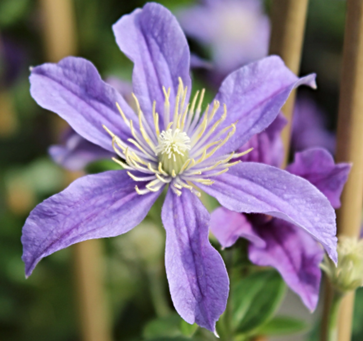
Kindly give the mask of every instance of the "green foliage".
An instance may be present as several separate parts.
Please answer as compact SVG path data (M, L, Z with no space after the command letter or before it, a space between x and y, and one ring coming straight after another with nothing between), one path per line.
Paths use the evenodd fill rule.
M249 334L265 323L270 320L281 302L284 296L286 286L278 273L274 270L267 270L265 271L258 271L249 275L238 282L232 287L231 297L233 305L232 326L236 333Z
M352 341L359 341L363 340L363 327L362 323L363 317L363 287L357 290L355 295L355 299L353 325L352 332L353 334Z
M184 336L191 337L194 335L198 328L198 325L194 323L192 325L188 323L183 320L182 319L180 326L181 331Z
M180 328L181 324L181 318L176 314L174 314L169 316L153 320L147 323L143 331L143 337L146 339L152 339L162 337L174 337L182 335Z
M27 10L30 0L1 0L0 5L0 27L6 27L11 25L15 23L23 17Z
M158 318L151 321L146 324L143 330L143 337L148 340L184 340L186 339L191 340L190 338L195 334L198 328L196 324L191 325L186 322L177 314L174 313L165 317Z
M189 340L189 341L192 339L187 339L182 337L162 337L158 338L150 339L150 341L187 341Z
M256 334L259 334L268 336L285 335L297 333L303 331L307 329L307 325L304 321L287 316L276 316L260 327L256 330Z

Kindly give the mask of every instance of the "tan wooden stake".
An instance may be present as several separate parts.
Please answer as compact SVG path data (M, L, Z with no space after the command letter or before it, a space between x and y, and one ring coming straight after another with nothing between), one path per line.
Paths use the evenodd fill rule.
M342 74L340 89L340 97L338 123L337 150L336 158L338 162L352 162L353 166L348 180L343 192L341 199L342 205L338 212L337 227L338 225L338 236L346 236L359 237L361 222L361 216L363 200L363 138L363 0L348 0L347 5L346 24L344 42ZM354 292L343 299L338 324L338 341L349 341L351 338L352 318L354 302Z
M73 246L73 258L75 273L75 284L79 309L82 339L84 341L111 341L111 334L107 316L106 303L103 286L102 255L100 240L90 240L85 242L79 243ZM43 15L43 30L46 49L47 61L52 62L57 62L65 56L76 54L77 50L76 31L73 4L73 0L39 0ZM55 116L53 123L54 135L58 137L66 125L60 118ZM82 173L68 172L66 173L68 183L83 175Z
M296 74L298 74L300 66L301 54L305 28L306 16L308 4L308 0L273 0L271 12L272 28L269 54L275 54L280 56L284 61L287 67ZM292 117L295 98L295 91L293 91L282 110L285 116L288 120L288 123L282 132L282 138L285 149L285 158L283 168L287 164L289 153Z
M278 55L282 58L289 69L297 75L299 72L301 55L305 26L308 0L272 0L271 16L272 28L269 53ZM285 150L284 160L282 166L284 169L287 164L289 154L290 142L291 126L295 96L295 90L289 97L282 110L288 121L288 123L282 132L282 139ZM261 336L261 340L267 340L267 339Z
M272 28L269 53L278 55L282 58L289 69L297 75L299 72L302 47L304 35L307 10L308 4L308 0L272 0L271 14ZM289 155L290 143L291 127L295 97L295 91L293 91L282 109L283 112L288 121L288 123L282 132L282 139L285 150L284 160L282 166L284 169L287 164ZM267 340L267 338L261 336L261 340Z

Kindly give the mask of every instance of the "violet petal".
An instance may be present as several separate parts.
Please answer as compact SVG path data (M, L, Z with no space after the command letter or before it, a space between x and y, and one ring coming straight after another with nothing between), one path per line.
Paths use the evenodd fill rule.
M216 154L221 155L232 152L238 149L250 139L254 135L259 133L270 125L276 118L292 90L298 86L305 84L315 88L315 75L312 74L302 78L298 78L288 69L280 58L276 56L271 56L243 67L229 75L223 82L216 97L217 100L221 103L221 107L215 116L214 121L219 118L223 109L223 103L227 108L227 115L226 119L220 126L220 130L236 122L236 132L228 141Z
M171 108L174 108L174 99L176 95L179 82L177 78L181 77L185 86L190 90L191 86L191 81L189 73L190 69L190 53L188 44L184 34L176 19L168 9L156 3L148 3L141 9L137 9L129 15L125 15L113 25L113 29L117 44L123 53L134 63L133 78L133 90L139 101L142 110L149 121L152 122L152 107L153 101L156 101L156 111L160 114L164 112L164 95L161 87L170 88L170 98ZM162 123L162 115L159 117Z
M256 162L264 163L273 166L279 167L281 164L284 157L284 150L281 137L281 132L287 122L284 116L280 113L272 123L272 124L263 131L251 137L251 139L239 149L239 153L245 151L253 147L253 150L240 158L241 161Z
M237 212L231 211L223 207L219 207L211 214L211 218L210 229L213 234L217 239L222 246L224 248L232 246L239 238L244 238L250 241L258 246L263 248L266 245L264 240L260 238L258 234L254 231L253 227L246 217L246 216L242 214Z
M47 63L33 68L30 77L31 89L30 87L31 94L38 104L44 108L57 113L61 117L67 121L76 132L89 141L107 150L113 152L112 144L110 135L106 132L102 125L104 125L125 142L131 135L130 130L123 121L116 107L116 101L120 105L127 118L134 118L135 114L119 93L113 88L102 80L94 65L90 62L82 58L74 57L66 57L57 64Z
M214 179L215 183L211 186L199 185L205 192L218 200L221 205L233 211L248 213L262 213L286 220L304 229L323 245L331 259L336 263L337 259L336 246L337 242L336 233L335 212L328 200L319 190L308 181L285 171L271 166L259 163L246 162L233 166L228 173L223 174Z
M321 273L319 265L323 258L324 252L320 245L308 234L301 229L285 221L275 218L260 226L254 226L260 238L265 241L266 247L260 247L252 242L249 247L249 259L255 264L261 266L271 266L277 269L289 287L300 296L303 302L310 311L314 311L318 302Z
M135 183L124 170L118 170L92 175L88 175L78 179L63 191L47 199L38 205L30 214L25 223L21 240L23 245L23 258L26 268L26 275L29 276L39 261L46 256L71 245L85 240L115 236L125 233L130 230L142 221L162 190L157 192L144 195L138 195L135 190Z
M347 163L343 163L335 164L334 160L329 152L322 148L312 148L302 152L296 153L295 156L294 162L287 167L286 170L293 174L300 176L306 179L319 189L327 197L334 208L340 208L340 198L344 185L348 178L351 167L351 165Z
M229 290L229 281L227 272L221 256L211 245L208 239L208 226L210 218L209 213L197 197L188 190L184 190L180 197L176 196L169 188L162 211L162 218L166 233L166 251L165 258L166 270L172 299L176 310L187 323L195 323L214 332L216 322L225 309Z

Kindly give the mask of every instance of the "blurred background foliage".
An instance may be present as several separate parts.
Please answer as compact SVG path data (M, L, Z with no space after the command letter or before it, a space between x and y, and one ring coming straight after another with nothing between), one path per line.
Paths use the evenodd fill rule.
M29 212L37 203L64 188L68 181L64 172L49 159L47 152L49 145L55 142L52 115L39 108L30 96L28 78L30 66L47 62L43 37L43 19L38 0L0 0L0 340L5 341L68 341L80 339L77 321L77 302L73 288L72 249L63 250L43 260L29 280L25 280L20 239L22 226ZM124 236L103 241L106 289L115 340L134 340L166 337L189 338L192 334L195 339L215 339L212 334L199 330L183 322L173 310L168 292L163 262L164 232L158 217L159 203L141 228L137 228ZM335 130L341 55L345 16L345 2L340 0L312 0L309 7L301 70L302 74L313 72L318 74L318 90L310 94L324 111L331 130ZM78 55L91 60L96 66L103 77L116 76L131 81L132 64L119 50L114 41L111 25L122 15L142 6L146 2L141 0L74 0L77 33ZM275 278L276 287L272 284L275 273L251 274L248 280L253 284L254 276L270 276L259 292L251 293L252 297L276 297L276 307L282 295L283 284L280 278ZM305 325L296 320L288 322L282 316L263 326L265 334L274 334L279 327L289 325L293 331L300 331ZM362 340L363 290L357 292L357 299L354 329L354 340ZM196 2L192 0L162 0L161 3L173 11ZM247 321L240 317L239 328L244 331L252 326L255 315L251 311ZM209 52L191 40L192 50L207 58ZM110 166L107 161L89 166L89 172L95 172ZM245 261L237 253L231 263L241 268ZM201 80L195 79L199 85L209 87ZM241 298L241 306L251 304ZM267 320L276 309L272 306ZM265 309L262 300L259 314ZM270 2L266 0L266 12L270 7ZM248 289L234 288L237 293ZM222 256L230 257L227 252Z

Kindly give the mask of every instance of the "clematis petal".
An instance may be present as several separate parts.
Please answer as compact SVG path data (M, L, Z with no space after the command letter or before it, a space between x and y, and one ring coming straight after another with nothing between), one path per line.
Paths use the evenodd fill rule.
M23 245L23 259L26 269L26 275L29 276L39 261L46 256L71 245L85 240L115 236L125 233L130 230L142 221L162 190L157 192L144 195L138 195L135 190L135 183L124 170L110 171L98 174L85 176L75 181L63 191L49 198L37 206L30 214L25 223L21 240Z
M303 302L309 310L314 311L318 301L321 276L321 271L319 265L323 258L324 252L320 245L308 234L304 231L286 221L274 218L262 225L254 225L255 230L257 231L259 236L265 243L266 247L260 247L252 242L249 247L249 259L255 264L261 266L271 266L277 269L289 287L300 296Z
M250 152L240 158L241 161L256 162L267 164L278 167L280 166L284 156L284 150L281 137L281 132L285 125L287 121L284 116L280 113L269 127L265 130L251 137L251 139L238 150L242 152L252 148L254 149Z
M170 98L171 108L174 108L174 99L176 95L178 86L178 77L182 78L185 87L186 85L190 91L191 85L191 81L189 73L190 69L190 53L188 44L184 34L175 17L164 7L155 3L148 3L141 9L137 9L129 15L125 15L117 22L113 25L113 29L117 44L121 50L130 60L134 62L133 79L133 90L139 101L141 108L150 121L152 122L152 107L153 101L156 101L156 110L160 115L164 110L164 96L162 88L163 85L166 89L170 88ZM162 121L162 114L160 117Z
M173 191L169 189L162 211L162 219L166 232L166 249L165 260L167 276L171 295L175 308L182 318L189 323L195 323L214 332L216 322L225 309L229 290L229 280L224 263L220 255L211 245L208 238L209 213L197 197L188 190L184 190L180 197L176 196Z
M306 180L280 169L260 163L247 162L234 165L228 173L223 174L214 179L215 183L211 186L199 185L206 193L216 198L221 205L233 211L248 213L262 213L286 220L304 229L323 245L331 259L336 263L337 259L336 246L337 242L336 233L335 212L328 200L319 190Z
M236 132L218 152L221 155L237 150L244 144L254 135L261 132L273 122L293 89L303 84L315 87L315 75L312 74L302 78L298 78L288 69L280 58L276 56L271 56L243 67L229 75L223 82L216 97L219 102L226 105L227 109L227 117L219 129L222 129L231 124L236 123ZM215 120L217 120L219 115L215 115ZM220 114L223 109L223 107L219 109Z
M232 246L239 238L243 238L247 239L258 246L263 248L266 245L264 240L260 238L258 234L254 231L253 227L245 215L237 212L231 211L223 207L219 207L211 214L211 218L210 229L213 234L217 239L222 246L224 248Z
M67 121L76 132L89 141L109 151L113 151L110 136L103 127L104 125L123 140L126 141L131 135L129 128L125 124L118 111L116 105L117 101L128 118L132 118L136 116L123 98L114 88L102 81L98 72L92 63L82 58L72 57L68 57L55 64L48 63L32 68L30 79L31 86L30 90L32 96L40 106L54 112Z
M60 165L66 169L73 171L82 170L91 162L98 160L107 158L111 158L113 155L112 153L88 141L82 137L73 130L69 129L66 133L63 139L63 144L55 145L50 146L48 150L49 154L56 163Z
M293 174L300 176L306 179L319 189L327 197L334 208L340 208L340 198L344 185L348 178L351 167L351 164L343 163L335 164L334 160L329 152L322 148L312 148L299 153L296 153L294 162L287 167L286 170Z

